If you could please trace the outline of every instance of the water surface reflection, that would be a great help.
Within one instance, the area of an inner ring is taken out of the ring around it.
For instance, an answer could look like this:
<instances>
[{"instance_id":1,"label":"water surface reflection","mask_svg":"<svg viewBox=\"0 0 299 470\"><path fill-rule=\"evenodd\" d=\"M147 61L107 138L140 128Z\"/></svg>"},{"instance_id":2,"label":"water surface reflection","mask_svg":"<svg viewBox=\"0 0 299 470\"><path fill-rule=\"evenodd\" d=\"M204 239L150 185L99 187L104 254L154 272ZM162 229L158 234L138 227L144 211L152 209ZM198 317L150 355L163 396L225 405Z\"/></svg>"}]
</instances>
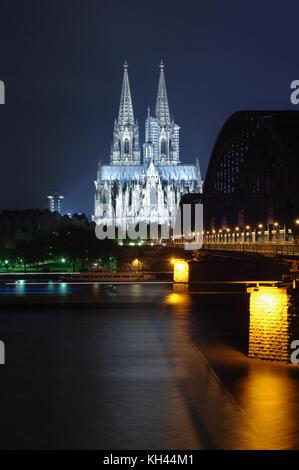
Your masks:
<instances>
[{"instance_id":1,"label":"water surface reflection","mask_svg":"<svg viewBox=\"0 0 299 470\"><path fill-rule=\"evenodd\" d=\"M25 310L16 305L0 309L1 335L7 346L8 366L1 370L0 405L1 423L0 438L1 448L71 448L122 449L155 448L184 449L209 448L213 449L280 448L299 448L299 408L297 402L299 387L299 369L288 365L258 361L247 357L249 322L249 297L245 292L219 293L187 292L174 292L170 285L94 285L63 288L61 293L49 286L53 294L25 295L22 300L40 298L50 299L48 304ZM58 307L50 304L56 297L66 302Z\"/></svg>"}]
</instances>

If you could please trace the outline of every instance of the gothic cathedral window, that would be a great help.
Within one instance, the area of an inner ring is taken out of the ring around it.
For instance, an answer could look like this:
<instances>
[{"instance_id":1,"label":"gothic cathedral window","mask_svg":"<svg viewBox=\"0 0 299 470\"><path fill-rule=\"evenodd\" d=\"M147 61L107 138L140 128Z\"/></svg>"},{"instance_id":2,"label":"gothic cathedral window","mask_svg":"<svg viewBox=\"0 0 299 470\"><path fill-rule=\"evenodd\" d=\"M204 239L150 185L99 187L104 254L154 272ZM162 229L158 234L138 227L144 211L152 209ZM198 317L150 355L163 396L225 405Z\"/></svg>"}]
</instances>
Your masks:
<instances>
[{"instance_id":1,"label":"gothic cathedral window","mask_svg":"<svg viewBox=\"0 0 299 470\"><path fill-rule=\"evenodd\" d=\"M167 151L166 153L166 141L167 140L163 139L161 141L161 153L162 155L166 155Z\"/></svg>"},{"instance_id":2,"label":"gothic cathedral window","mask_svg":"<svg viewBox=\"0 0 299 470\"><path fill-rule=\"evenodd\" d=\"M124 144L124 154L129 154L129 140L127 139L125 139Z\"/></svg>"}]
</instances>

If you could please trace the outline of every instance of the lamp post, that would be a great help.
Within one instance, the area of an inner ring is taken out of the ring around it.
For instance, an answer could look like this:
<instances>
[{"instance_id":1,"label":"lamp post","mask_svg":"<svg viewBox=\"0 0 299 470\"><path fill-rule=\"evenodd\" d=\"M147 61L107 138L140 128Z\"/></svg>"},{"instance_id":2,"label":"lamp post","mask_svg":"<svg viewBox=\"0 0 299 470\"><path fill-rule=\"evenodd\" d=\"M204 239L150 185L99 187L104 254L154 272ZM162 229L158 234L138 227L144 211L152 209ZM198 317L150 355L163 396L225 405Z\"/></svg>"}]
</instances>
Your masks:
<instances>
[{"instance_id":1,"label":"lamp post","mask_svg":"<svg viewBox=\"0 0 299 470\"><path fill-rule=\"evenodd\" d=\"M258 226L257 241L263 241L263 232L262 234L263 224L261 223L259 223Z\"/></svg>"},{"instance_id":2,"label":"lamp post","mask_svg":"<svg viewBox=\"0 0 299 470\"><path fill-rule=\"evenodd\" d=\"M248 238L248 242L252 241L251 240L251 238L250 225L246 225L245 228L245 241L247 241L247 236Z\"/></svg>"}]
</instances>

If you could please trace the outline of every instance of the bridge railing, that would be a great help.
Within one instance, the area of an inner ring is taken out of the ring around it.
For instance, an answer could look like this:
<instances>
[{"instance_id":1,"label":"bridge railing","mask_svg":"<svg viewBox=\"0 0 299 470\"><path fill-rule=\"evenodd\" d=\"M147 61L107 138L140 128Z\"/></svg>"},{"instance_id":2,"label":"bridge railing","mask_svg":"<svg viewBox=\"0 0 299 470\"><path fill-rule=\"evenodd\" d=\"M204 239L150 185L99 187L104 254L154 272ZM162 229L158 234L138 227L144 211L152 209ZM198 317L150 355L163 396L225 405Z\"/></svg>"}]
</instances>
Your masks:
<instances>
[{"instance_id":1,"label":"bridge railing","mask_svg":"<svg viewBox=\"0 0 299 470\"><path fill-rule=\"evenodd\" d=\"M211 242L209 243L204 243L202 248L208 250L222 251L254 253L258 253L271 256L275 255L292 256L299 256L299 246L291 242L286 242L278 244L274 243L257 242L255 243L233 243Z\"/></svg>"}]
</instances>

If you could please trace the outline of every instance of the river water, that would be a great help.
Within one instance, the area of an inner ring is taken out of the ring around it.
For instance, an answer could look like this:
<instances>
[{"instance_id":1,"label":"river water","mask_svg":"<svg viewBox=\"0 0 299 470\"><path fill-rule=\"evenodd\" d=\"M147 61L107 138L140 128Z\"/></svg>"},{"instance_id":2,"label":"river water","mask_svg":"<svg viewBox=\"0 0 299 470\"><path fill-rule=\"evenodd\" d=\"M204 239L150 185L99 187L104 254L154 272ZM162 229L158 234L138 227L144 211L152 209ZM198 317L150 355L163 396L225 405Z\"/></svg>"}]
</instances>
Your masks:
<instances>
[{"instance_id":1,"label":"river water","mask_svg":"<svg viewBox=\"0 0 299 470\"><path fill-rule=\"evenodd\" d=\"M5 449L236 449L276 449L299 448L299 405L297 400L299 389L299 367L276 362L261 361L247 358L249 335L249 296L245 290L231 291L217 289L199 292L193 288L186 292L174 292L171 284L91 285L48 284L37 285L20 283L17 287L9 286L0 288L0 339L5 342L6 364L0 367L0 448Z\"/></svg>"}]
</instances>

